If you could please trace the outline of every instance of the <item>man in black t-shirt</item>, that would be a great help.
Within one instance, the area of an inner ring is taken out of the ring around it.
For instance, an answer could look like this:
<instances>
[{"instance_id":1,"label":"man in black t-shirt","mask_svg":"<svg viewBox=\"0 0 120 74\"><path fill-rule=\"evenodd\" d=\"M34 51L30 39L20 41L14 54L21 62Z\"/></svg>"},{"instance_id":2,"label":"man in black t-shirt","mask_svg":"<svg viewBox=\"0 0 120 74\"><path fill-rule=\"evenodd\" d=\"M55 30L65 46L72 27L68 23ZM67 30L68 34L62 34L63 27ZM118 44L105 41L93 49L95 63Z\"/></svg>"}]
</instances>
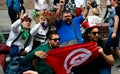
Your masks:
<instances>
[{"instance_id":1,"label":"man in black t-shirt","mask_svg":"<svg viewBox=\"0 0 120 74\"><path fill-rule=\"evenodd\" d=\"M114 29L112 34L112 38L115 39L116 43L115 41L115 45L116 45L114 49L115 49L116 53L120 59L120 47L119 43L120 39L120 0L111 0L111 4L114 8L115 7L116 16L115 14L114 19ZM116 66L119 67L120 67L120 65Z\"/></svg>"},{"instance_id":2,"label":"man in black t-shirt","mask_svg":"<svg viewBox=\"0 0 120 74\"><path fill-rule=\"evenodd\" d=\"M111 67L114 63L114 59L109 46L108 44L99 38L99 28L97 27L91 27L86 29L84 34L83 37L84 38L86 42L97 42L98 48L98 52L100 52L99 56L95 59L93 60L89 63L85 64L81 66L75 67L73 69L74 74L111 74Z\"/></svg>"}]
</instances>

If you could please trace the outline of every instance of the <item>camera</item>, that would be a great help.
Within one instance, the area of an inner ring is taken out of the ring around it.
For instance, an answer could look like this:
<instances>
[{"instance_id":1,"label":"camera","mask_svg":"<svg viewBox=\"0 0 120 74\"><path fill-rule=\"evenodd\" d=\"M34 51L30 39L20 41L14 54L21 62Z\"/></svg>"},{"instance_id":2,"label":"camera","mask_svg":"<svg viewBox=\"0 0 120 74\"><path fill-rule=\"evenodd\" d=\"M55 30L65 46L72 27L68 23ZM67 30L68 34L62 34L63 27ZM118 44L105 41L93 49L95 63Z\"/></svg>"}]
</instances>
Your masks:
<instances>
[{"instance_id":1,"label":"camera","mask_svg":"<svg viewBox=\"0 0 120 74\"><path fill-rule=\"evenodd\" d=\"M92 1L94 2L91 2L91 6L94 8L96 8L98 5L96 1Z\"/></svg>"}]
</instances>

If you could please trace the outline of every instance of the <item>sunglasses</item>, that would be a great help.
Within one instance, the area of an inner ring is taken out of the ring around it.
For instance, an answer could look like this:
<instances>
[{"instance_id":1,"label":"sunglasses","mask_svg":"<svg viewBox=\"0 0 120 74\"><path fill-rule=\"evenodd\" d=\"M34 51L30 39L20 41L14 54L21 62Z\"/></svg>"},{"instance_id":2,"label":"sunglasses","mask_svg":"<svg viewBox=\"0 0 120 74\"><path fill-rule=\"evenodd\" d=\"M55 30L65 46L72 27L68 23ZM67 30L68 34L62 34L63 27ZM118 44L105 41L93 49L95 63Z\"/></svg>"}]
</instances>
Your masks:
<instances>
[{"instance_id":1,"label":"sunglasses","mask_svg":"<svg viewBox=\"0 0 120 74\"><path fill-rule=\"evenodd\" d=\"M99 36L99 32L91 32L95 37L97 33Z\"/></svg>"},{"instance_id":2,"label":"sunglasses","mask_svg":"<svg viewBox=\"0 0 120 74\"><path fill-rule=\"evenodd\" d=\"M60 41L60 38L56 38L54 39L50 39L53 40L56 42L57 40Z\"/></svg>"}]
</instances>

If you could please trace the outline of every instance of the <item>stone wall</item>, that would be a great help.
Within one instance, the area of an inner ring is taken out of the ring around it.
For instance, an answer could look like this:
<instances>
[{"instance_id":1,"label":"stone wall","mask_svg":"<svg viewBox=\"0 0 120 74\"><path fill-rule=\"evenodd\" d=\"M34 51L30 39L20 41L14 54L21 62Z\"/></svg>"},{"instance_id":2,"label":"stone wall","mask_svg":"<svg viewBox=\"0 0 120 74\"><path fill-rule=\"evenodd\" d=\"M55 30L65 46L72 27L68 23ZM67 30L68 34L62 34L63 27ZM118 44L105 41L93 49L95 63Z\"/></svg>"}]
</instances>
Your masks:
<instances>
[{"instance_id":1,"label":"stone wall","mask_svg":"<svg viewBox=\"0 0 120 74\"><path fill-rule=\"evenodd\" d=\"M34 0L24 0L24 5L26 9L33 9L34 8L33 1ZM0 10L6 10L7 8L5 2L7 0L0 0ZM105 6L106 0L102 0L102 4L104 8ZM88 0L91 1L93 0Z\"/></svg>"}]
</instances>

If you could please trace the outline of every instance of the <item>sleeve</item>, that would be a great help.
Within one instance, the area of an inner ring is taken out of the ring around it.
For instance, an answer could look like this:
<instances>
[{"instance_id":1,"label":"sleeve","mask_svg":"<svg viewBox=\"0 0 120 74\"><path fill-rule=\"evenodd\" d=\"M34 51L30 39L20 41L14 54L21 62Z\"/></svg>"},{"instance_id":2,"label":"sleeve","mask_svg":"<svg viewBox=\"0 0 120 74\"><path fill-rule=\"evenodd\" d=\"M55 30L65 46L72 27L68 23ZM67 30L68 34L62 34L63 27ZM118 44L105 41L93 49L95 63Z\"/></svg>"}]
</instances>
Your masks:
<instances>
[{"instance_id":1,"label":"sleeve","mask_svg":"<svg viewBox=\"0 0 120 74\"><path fill-rule=\"evenodd\" d=\"M21 24L21 19L18 19L18 20L14 22L11 26L11 30L16 33L17 32L18 32L19 27Z\"/></svg>"},{"instance_id":2,"label":"sleeve","mask_svg":"<svg viewBox=\"0 0 120 74\"><path fill-rule=\"evenodd\" d=\"M31 60L37 56L33 55L35 54L35 52L40 50L41 48L41 46L40 46L36 48L31 52L29 53L24 57L26 60Z\"/></svg>"},{"instance_id":3,"label":"sleeve","mask_svg":"<svg viewBox=\"0 0 120 74\"><path fill-rule=\"evenodd\" d=\"M26 53L29 53L31 51L32 51L33 44L34 38L34 37L33 35L32 38L30 40L29 44L25 49Z\"/></svg>"},{"instance_id":4,"label":"sleeve","mask_svg":"<svg viewBox=\"0 0 120 74\"><path fill-rule=\"evenodd\" d=\"M57 28L58 30L59 28L62 24L63 21L61 20L59 21L55 20L55 25Z\"/></svg>"},{"instance_id":5,"label":"sleeve","mask_svg":"<svg viewBox=\"0 0 120 74\"><path fill-rule=\"evenodd\" d=\"M80 23L81 24L84 20L83 15L81 15L79 16L74 18L73 20Z\"/></svg>"},{"instance_id":6,"label":"sleeve","mask_svg":"<svg viewBox=\"0 0 120 74\"><path fill-rule=\"evenodd\" d=\"M108 55L112 54L111 48L109 44L105 41L102 42L104 42L103 45L103 49L106 55Z\"/></svg>"},{"instance_id":7,"label":"sleeve","mask_svg":"<svg viewBox=\"0 0 120 74\"><path fill-rule=\"evenodd\" d=\"M35 56L33 52L29 53L23 58L29 61L32 61Z\"/></svg>"},{"instance_id":8,"label":"sleeve","mask_svg":"<svg viewBox=\"0 0 120 74\"><path fill-rule=\"evenodd\" d=\"M120 8L119 10L120 7L116 7L115 10L117 16L119 16L120 12Z\"/></svg>"},{"instance_id":9,"label":"sleeve","mask_svg":"<svg viewBox=\"0 0 120 74\"><path fill-rule=\"evenodd\" d=\"M40 23L36 24L31 30L30 33L32 36L36 34L39 29L40 25Z\"/></svg>"}]
</instances>

